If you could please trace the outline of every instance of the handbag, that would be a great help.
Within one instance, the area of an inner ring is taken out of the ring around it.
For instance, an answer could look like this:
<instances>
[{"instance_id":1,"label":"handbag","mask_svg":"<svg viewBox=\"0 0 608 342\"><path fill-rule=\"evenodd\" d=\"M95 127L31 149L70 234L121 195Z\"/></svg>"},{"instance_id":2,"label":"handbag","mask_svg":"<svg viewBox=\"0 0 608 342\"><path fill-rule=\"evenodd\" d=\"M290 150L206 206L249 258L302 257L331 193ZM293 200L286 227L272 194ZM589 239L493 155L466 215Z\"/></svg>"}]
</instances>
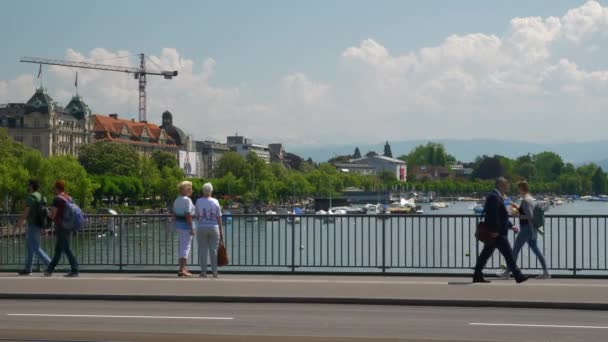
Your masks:
<instances>
[{"instance_id":1,"label":"handbag","mask_svg":"<svg viewBox=\"0 0 608 342\"><path fill-rule=\"evenodd\" d=\"M476 239L486 244L494 244L498 236L498 229L493 225L488 224L482 221L477 224L477 228L475 234Z\"/></svg>"},{"instance_id":2,"label":"handbag","mask_svg":"<svg viewBox=\"0 0 608 342\"><path fill-rule=\"evenodd\" d=\"M218 248L218 252L217 261L218 266L225 266L229 264L229 261L227 251L222 237L221 236L220 241Z\"/></svg>"}]
</instances>

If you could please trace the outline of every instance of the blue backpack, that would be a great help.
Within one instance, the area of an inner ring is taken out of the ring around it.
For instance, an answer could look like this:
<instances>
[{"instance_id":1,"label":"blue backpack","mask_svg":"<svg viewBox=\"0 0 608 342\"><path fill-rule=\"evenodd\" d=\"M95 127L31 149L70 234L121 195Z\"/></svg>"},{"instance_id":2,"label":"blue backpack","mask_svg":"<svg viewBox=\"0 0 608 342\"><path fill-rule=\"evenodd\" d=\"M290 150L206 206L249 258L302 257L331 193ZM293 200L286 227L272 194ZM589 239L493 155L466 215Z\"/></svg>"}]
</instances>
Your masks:
<instances>
[{"instance_id":1,"label":"blue backpack","mask_svg":"<svg viewBox=\"0 0 608 342\"><path fill-rule=\"evenodd\" d=\"M63 227L64 229L76 232L82 231L84 228L85 218L83 213L81 209L75 204L71 198L60 196L65 202L63 217Z\"/></svg>"}]
</instances>

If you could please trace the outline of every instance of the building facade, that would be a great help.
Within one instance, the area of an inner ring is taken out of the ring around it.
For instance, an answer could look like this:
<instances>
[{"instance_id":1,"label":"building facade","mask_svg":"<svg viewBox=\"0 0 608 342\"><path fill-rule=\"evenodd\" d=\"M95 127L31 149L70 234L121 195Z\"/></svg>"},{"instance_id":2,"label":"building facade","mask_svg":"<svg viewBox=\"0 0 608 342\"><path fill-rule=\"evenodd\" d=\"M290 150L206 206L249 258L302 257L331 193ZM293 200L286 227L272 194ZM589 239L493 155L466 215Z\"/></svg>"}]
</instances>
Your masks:
<instances>
[{"instance_id":1,"label":"building facade","mask_svg":"<svg viewBox=\"0 0 608 342\"><path fill-rule=\"evenodd\" d=\"M207 178L211 178L215 177L215 170L216 170L220 160L224 154L231 151L230 147L226 144L208 141L196 141L195 144L196 151L200 154L202 177Z\"/></svg>"},{"instance_id":2,"label":"building facade","mask_svg":"<svg viewBox=\"0 0 608 342\"><path fill-rule=\"evenodd\" d=\"M177 156L180 146L178 146L173 138L163 129L156 125L145 122L136 122L133 118L132 120L119 118L117 114L111 114L108 116L97 115L92 115L93 127L93 141L103 141L121 143L127 144L131 146L140 154L149 157L155 150L160 150L169 152Z\"/></svg>"},{"instance_id":3,"label":"building facade","mask_svg":"<svg viewBox=\"0 0 608 342\"><path fill-rule=\"evenodd\" d=\"M405 162L401 160L384 156L376 155L371 155L358 159L352 160L351 163L356 164L369 166L375 170L376 174L380 174L385 171L393 173L398 180L403 181L407 181L407 166Z\"/></svg>"},{"instance_id":4,"label":"building facade","mask_svg":"<svg viewBox=\"0 0 608 342\"><path fill-rule=\"evenodd\" d=\"M271 158L270 155L270 150L268 146L253 144L253 140L238 135L236 136L227 136L227 144L231 149L239 154L245 158L251 152L255 153L258 157L267 163L270 163Z\"/></svg>"},{"instance_id":5,"label":"building facade","mask_svg":"<svg viewBox=\"0 0 608 342\"><path fill-rule=\"evenodd\" d=\"M90 142L90 110L79 96L74 96L65 108L56 104L43 88L38 88L33 96L25 103L12 103L0 106L0 127L6 128L13 139L41 152L44 157L59 155L77 155L81 146Z\"/></svg>"},{"instance_id":6,"label":"building facade","mask_svg":"<svg viewBox=\"0 0 608 342\"><path fill-rule=\"evenodd\" d=\"M281 163L285 161L285 159L286 153L282 143L275 143L273 144L269 144L268 146L270 154L270 161L272 162Z\"/></svg>"}]
</instances>

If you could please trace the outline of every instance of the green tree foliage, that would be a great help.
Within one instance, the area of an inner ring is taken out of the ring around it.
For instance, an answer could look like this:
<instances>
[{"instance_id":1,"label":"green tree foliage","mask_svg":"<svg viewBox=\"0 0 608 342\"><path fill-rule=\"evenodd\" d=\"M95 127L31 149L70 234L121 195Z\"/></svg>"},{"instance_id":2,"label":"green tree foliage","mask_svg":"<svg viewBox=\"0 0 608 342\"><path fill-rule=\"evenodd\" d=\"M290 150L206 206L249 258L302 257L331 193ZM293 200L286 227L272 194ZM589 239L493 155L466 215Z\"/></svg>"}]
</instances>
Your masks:
<instances>
[{"instance_id":1,"label":"green tree foliage","mask_svg":"<svg viewBox=\"0 0 608 342\"><path fill-rule=\"evenodd\" d=\"M330 163L347 163L353 158L349 155L341 155L330 158L327 162Z\"/></svg>"},{"instance_id":2,"label":"green tree foliage","mask_svg":"<svg viewBox=\"0 0 608 342\"><path fill-rule=\"evenodd\" d=\"M66 184L66 192L82 207L86 207L91 202L93 198L92 194L95 189L95 185L90 179L86 171L76 158L71 156L53 156L46 160L44 171L45 175L43 185L43 191L48 194L52 193L54 181L60 179L64 180Z\"/></svg>"},{"instance_id":3,"label":"green tree foliage","mask_svg":"<svg viewBox=\"0 0 608 342\"><path fill-rule=\"evenodd\" d=\"M503 157L499 156L482 156L476 160L474 168L472 177L475 179L490 180L495 179L501 176L505 176L505 168L502 163Z\"/></svg>"},{"instance_id":4,"label":"green tree foliage","mask_svg":"<svg viewBox=\"0 0 608 342\"><path fill-rule=\"evenodd\" d=\"M360 148L356 147L354 153L352 157L354 159L359 159L361 158L361 154L359 149Z\"/></svg>"},{"instance_id":5,"label":"green tree foliage","mask_svg":"<svg viewBox=\"0 0 608 342\"><path fill-rule=\"evenodd\" d=\"M229 172L238 178L241 178L245 176L247 172L247 164L243 157L239 154L235 152L227 152L221 157L214 175L216 177L222 177L229 173Z\"/></svg>"},{"instance_id":6,"label":"green tree foliage","mask_svg":"<svg viewBox=\"0 0 608 342\"><path fill-rule=\"evenodd\" d=\"M114 142L98 141L97 142L83 146L80 150L78 159L87 172L91 174L101 174L139 176L140 164L140 157L133 147L126 144L122 144Z\"/></svg>"},{"instance_id":7,"label":"green tree foliage","mask_svg":"<svg viewBox=\"0 0 608 342\"><path fill-rule=\"evenodd\" d=\"M448 166L449 163L455 162L455 158L447 153L444 146L438 143L429 142L425 145L419 145L407 155L400 156L399 159L406 161L410 167L415 166Z\"/></svg>"},{"instance_id":8,"label":"green tree foliage","mask_svg":"<svg viewBox=\"0 0 608 342\"><path fill-rule=\"evenodd\" d=\"M165 167L175 168L179 166L177 158L175 154L170 152L157 150L152 153L151 158L156 164L158 170L162 170Z\"/></svg>"},{"instance_id":9,"label":"green tree foliage","mask_svg":"<svg viewBox=\"0 0 608 342\"><path fill-rule=\"evenodd\" d=\"M552 152L542 152L534 156L534 165L537 173L537 177L541 180L545 181L550 182L557 180L561 174L564 167L564 162L560 156Z\"/></svg>"},{"instance_id":10,"label":"green tree foliage","mask_svg":"<svg viewBox=\"0 0 608 342\"><path fill-rule=\"evenodd\" d=\"M605 194L607 189L607 183L608 181L606 173L603 171L601 167L598 167L594 173L591 179L592 185L592 192L596 193L597 194Z\"/></svg>"}]
</instances>

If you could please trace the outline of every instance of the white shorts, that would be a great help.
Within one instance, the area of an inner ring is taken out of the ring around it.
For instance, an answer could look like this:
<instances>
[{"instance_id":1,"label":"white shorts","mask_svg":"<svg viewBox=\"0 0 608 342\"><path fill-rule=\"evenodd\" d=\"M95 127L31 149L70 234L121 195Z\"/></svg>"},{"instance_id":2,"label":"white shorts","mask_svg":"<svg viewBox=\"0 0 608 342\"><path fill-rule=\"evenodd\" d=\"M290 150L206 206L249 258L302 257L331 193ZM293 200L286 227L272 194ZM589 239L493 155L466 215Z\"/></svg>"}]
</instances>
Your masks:
<instances>
[{"instance_id":1,"label":"white shorts","mask_svg":"<svg viewBox=\"0 0 608 342\"><path fill-rule=\"evenodd\" d=\"M180 229L176 229L176 230L178 237L178 258L188 258L190 254L193 238L192 234L191 236L190 234L190 230Z\"/></svg>"}]
</instances>

